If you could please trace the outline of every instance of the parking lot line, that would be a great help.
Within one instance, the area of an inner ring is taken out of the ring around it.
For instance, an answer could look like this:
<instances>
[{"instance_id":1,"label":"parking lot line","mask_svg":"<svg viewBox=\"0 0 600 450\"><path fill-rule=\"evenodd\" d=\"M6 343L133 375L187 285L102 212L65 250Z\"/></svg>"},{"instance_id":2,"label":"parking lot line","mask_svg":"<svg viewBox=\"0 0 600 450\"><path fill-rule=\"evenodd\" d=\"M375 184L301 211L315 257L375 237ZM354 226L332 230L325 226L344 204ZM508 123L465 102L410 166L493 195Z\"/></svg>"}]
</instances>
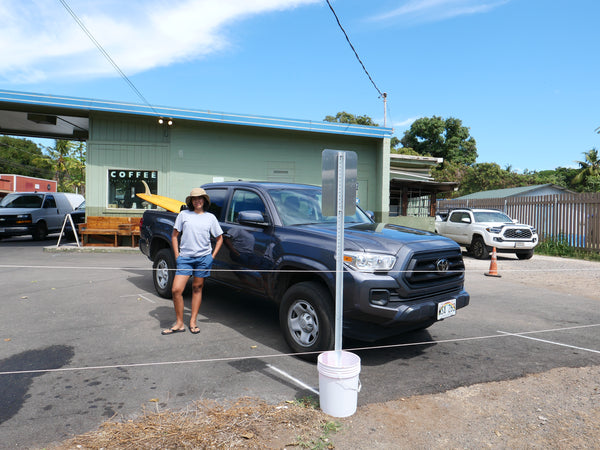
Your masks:
<instances>
[{"instance_id":1,"label":"parking lot line","mask_svg":"<svg viewBox=\"0 0 600 450\"><path fill-rule=\"evenodd\" d=\"M498 330L498 332L509 336L513 336L536 341L564 347L595 353L600 354L599 350L590 349L582 347L575 346L554 341L547 340L524 335L522 334L506 332Z\"/></svg>"},{"instance_id":2,"label":"parking lot line","mask_svg":"<svg viewBox=\"0 0 600 450\"><path fill-rule=\"evenodd\" d=\"M284 371L270 364L267 364L267 368L268 368L276 372L280 375L288 379L293 382L299 386L312 392L317 395L319 395L319 391L318 391Z\"/></svg>"},{"instance_id":3,"label":"parking lot line","mask_svg":"<svg viewBox=\"0 0 600 450\"><path fill-rule=\"evenodd\" d=\"M151 303L157 303L151 299L148 298L142 294L130 294L128 295L124 295L120 296L120 298L131 297L137 297L138 299L140 298L147 301Z\"/></svg>"}]
</instances>

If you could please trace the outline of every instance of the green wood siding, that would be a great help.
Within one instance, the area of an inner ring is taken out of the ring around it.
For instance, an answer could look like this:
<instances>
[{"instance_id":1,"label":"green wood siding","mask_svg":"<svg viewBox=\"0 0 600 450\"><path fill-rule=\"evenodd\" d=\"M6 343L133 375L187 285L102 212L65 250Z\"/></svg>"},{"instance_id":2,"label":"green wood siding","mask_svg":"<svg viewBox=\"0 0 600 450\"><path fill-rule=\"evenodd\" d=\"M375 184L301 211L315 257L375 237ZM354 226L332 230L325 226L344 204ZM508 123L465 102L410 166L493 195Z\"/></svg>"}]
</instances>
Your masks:
<instances>
[{"instance_id":1,"label":"green wood siding","mask_svg":"<svg viewBox=\"0 0 600 450\"><path fill-rule=\"evenodd\" d=\"M93 114L90 124L90 139L88 143L87 201L88 215L116 214L137 215L131 210L107 210L107 170L112 169L158 170L158 194L183 200L192 188L216 180L267 180L321 185L321 152L326 149L355 151L358 155L358 172L360 203L361 207L372 210L380 216L388 211L389 195L389 139L381 139L246 126L216 124L179 120L171 127L160 126L154 118L131 118L127 116L117 117L113 114Z\"/></svg>"}]
</instances>

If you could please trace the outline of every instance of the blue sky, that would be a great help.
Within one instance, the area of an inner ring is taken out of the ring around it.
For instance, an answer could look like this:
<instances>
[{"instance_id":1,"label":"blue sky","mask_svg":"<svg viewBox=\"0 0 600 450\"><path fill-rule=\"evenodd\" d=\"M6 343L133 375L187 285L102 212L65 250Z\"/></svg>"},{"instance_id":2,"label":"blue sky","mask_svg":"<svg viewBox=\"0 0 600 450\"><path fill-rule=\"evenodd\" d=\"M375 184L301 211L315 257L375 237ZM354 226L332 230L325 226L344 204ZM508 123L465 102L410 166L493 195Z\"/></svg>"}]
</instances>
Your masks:
<instances>
[{"instance_id":1,"label":"blue sky","mask_svg":"<svg viewBox=\"0 0 600 450\"><path fill-rule=\"evenodd\" d=\"M594 132L600 125L600 59L598 55L597 20L600 15L600 1L590 0L330 0L377 88L388 94L388 124L400 139L415 118L436 116L460 118L478 143L478 162L494 162L517 171L576 167L584 152L600 145L600 136ZM346 42L325 0L127 0L65 0L150 104L313 120L342 111L369 116L383 126L383 103ZM113 100L142 102L82 31L59 0L0 0L0 61L0 89Z\"/></svg>"}]
</instances>

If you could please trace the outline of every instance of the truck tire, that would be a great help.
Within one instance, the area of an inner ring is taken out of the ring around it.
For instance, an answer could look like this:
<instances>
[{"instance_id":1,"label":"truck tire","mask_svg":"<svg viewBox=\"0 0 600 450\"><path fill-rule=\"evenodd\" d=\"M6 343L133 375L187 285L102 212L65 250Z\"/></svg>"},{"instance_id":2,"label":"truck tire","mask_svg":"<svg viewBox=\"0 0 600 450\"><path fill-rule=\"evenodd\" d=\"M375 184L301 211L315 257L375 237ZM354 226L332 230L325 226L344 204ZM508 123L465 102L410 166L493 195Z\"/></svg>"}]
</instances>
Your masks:
<instances>
[{"instance_id":1,"label":"truck tire","mask_svg":"<svg viewBox=\"0 0 600 450\"><path fill-rule=\"evenodd\" d=\"M279 312L280 325L286 341L291 349L296 353L315 352L308 354L300 354L300 358L312 361L316 361L319 352L333 349L334 344L333 311L333 302L329 291L318 282L301 282L293 285L284 293Z\"/></svg>"},{"instance_id":2,"label":"truck tire","mask_svg":"<svg viewBox=\"0 0 600 450\"><path fill-rule=\"evenodd\" d=\"M41 221L36 224L36 226L33 231L32 236L33 240L38 241L40 241L46 238L48 232L46 224L44 221Z\"/></svg>"},{"instance_id":3,"label":"truck tire","mask_svg":"<svg viewBox=\"0 0 600 450\"><path fill-rule=\"evenodd\" d=\"M482 260L489 258L489 251L482 237L478 235L474 236L470 247L472 255L477 259Z\"/></svg>"},{"instance_id":4,"label":"truck tire","mask_svg":"<svg viewBox=\"0 0 600 450\"><path fill-rule=\"evenodd\" d=\"M519 260L525 260L533 258L534 250L528 250L526 251L522 251L516 252L516 255Z\"/></svg>"},{"instance_id":5,"label":"truck tire","mask_svg":"<svg viewBox=\"0 0 600 450\"><path fill-rule=\"evenodd\" d=\"M159 296L170 299L172 296L172 287L176 266L171 250L167 248L159 250L153 261L153 280L155 288Z\"/></svg>"}]
</instances>

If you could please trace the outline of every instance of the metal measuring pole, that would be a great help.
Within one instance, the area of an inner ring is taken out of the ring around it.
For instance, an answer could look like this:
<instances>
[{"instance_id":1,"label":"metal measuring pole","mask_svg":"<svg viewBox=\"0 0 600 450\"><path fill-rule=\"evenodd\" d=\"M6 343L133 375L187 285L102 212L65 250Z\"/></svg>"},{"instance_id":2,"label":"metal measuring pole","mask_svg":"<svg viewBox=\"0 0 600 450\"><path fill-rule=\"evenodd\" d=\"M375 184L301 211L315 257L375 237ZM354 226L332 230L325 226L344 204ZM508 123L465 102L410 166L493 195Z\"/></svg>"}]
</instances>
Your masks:
<instances>
[{"instance_id":1,"label":"metal measuring pole","mask_svg":"<svg viewBox=\"0 0 600 450\"><path fill-rule=\"evenodd\" d=\"M341 367L342 334L343 324L343 268L344 246L344 230L345 208L345 184L346 154L340 151L337 156L337 191L336 250L336 288L335 311L335 337L334 348L336 356L337 365Z\"/></svg>"}]
</instances>

